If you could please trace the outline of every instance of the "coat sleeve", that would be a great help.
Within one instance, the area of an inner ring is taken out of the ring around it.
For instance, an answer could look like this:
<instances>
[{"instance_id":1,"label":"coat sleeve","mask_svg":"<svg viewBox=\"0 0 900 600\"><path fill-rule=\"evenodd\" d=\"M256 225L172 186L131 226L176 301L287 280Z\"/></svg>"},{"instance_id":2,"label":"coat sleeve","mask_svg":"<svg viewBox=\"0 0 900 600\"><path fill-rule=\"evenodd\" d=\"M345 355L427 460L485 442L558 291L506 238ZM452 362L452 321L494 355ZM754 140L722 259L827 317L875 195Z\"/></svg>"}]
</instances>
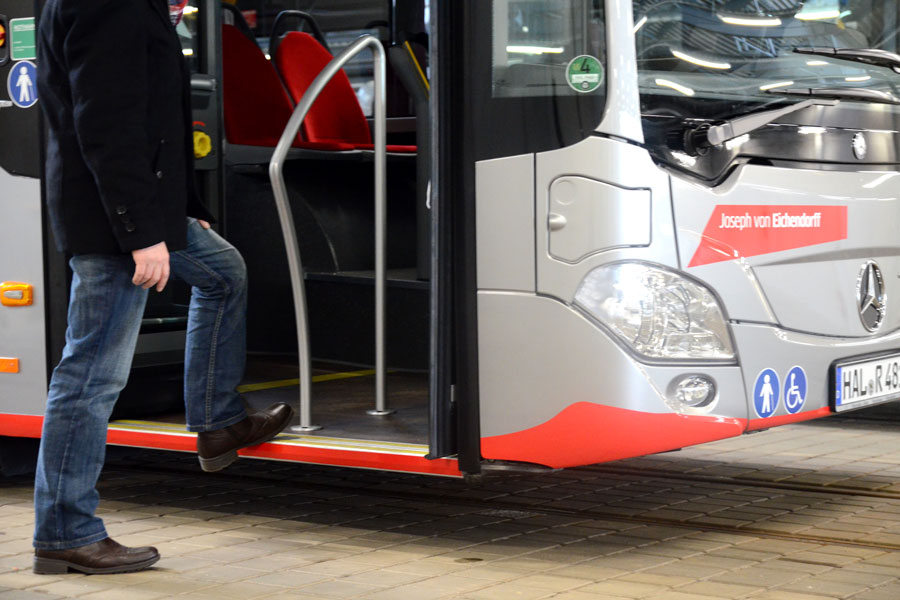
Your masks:
<instances>
[{"instance_id":1,"label":"coat sleeve","mask_svg":"<svg viewBox=\"0 0 900 600\"><path fill-rule=\"evenodd\" d=\"M157 202L158 181L152 170L152 150L148 134L148 36L146 19L155 17L148 9L147 0L90 0L90 2L72 1L61 15L66 29L63 51L71 89L75 130L84 159L93 176L114 235L123 252L149 247L164 240L165 234L163 213Z\"/></svg>"}]
</instances>

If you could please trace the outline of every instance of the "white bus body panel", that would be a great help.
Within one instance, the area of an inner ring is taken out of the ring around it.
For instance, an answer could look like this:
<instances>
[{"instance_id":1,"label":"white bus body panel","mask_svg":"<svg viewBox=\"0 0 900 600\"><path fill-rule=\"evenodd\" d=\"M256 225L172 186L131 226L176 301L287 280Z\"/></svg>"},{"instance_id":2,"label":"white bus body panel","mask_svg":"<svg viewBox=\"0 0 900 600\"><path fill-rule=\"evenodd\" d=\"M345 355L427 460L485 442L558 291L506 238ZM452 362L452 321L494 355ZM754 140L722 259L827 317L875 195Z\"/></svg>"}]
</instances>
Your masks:
<instances>
[{"instance_id":1,"label":"white bus body panel","mask_svg":"<svg viewBox=\"0 0 900 600\"><path fill-rule=\"evenodd\" d=\"M478 296L481 416L483 438L517 432L551 420L569 406L579 402L596 403L642 413L677 413L694 416L706 416L724 413L731 417L746 418L742 376L739 367L725 365L688 369L693 373L704 373L716 382L719 394L711 404L702 408L690 408L676 404L669 399L667 389L672 380L686 370L681 366L655 366L640 363L608 335L580 313L558 300L534 295L497 292L480 292Z\"/></svg>"},{"instance_id":2,"label":"white bus body panel","mask_svg":"<svg viewBox=\"0 0 900 600\"><path fill-rule=\"evenodd\" d=\"M508 219L530 196L523 184L531 175L529 157L486 161L478 166L479 369L482 452L485 458L539 462L553 466L568 466L679 447L831 413L832 366L839 360L900 350L900 311L892 299L900 295L900 242L895 229L900 217L900 178L891 172L830 171L753 166L738 167L728 180L713 189L659 168L642 148L618 140L596 136L564 149L534 156L534 230L529 232L524 219ZM581 280L595 267L619 261L644 261L679 270L707 285L719 299L735 343L736 364L660 365L642 360L572 304ZM722 246L718 223L730 209L742 214L765 210L779 215L808 213L801 226L781 227L780 233L760 232L749 248ZM804 404L789 413L783 400L764 418L754 403L758 376L765 369L773 369L783 381L795 365L805 370L808 386ZM857 286L862 266L872 259L882 268L888 310L878 332L867 332L860 318ZM716 400L700 409L686 408L673 400L673 384L687 374L700 374L715 382ZM534 293L525 256L533 232ZM701 245L711 244L722 255L702 258ZM553 236L570 236L560 245ZM504 263L513 267L504 280ZM490 245L481 245L490 233Z\"/></svg>"},{"instance_id":3,"label":"white bus body panel","mask_svg":"<svg viewBox=\"0 0 900 600\"><path fill-rule=\"evenodd\" d=\"M47 351L46 347L42 228L42 204L39 179L13 176L0 168L0 211L4 217L0 221L0 282L12 281L30 284L34 287L33 305L17 307L0 306L0 357L19 359L19 373L0 373L0 412L10 414L42 415L45 405L47 389Z\"/></svg>"},{"instance_id":4,"label":"white bus body panel","mask_svg":"<svg viewBox=\"0 0 900 600\"><path fill-rule=\"evenodd\" d=\"M681 365L650 365L637 360L622 344L572 304L582 278L601 265L624 260L644 261L679 268L668 175L654 164L644 149L620 140L594 136L568 148L535 155L533 177L530 156L479 162L477 188L479 377L482 454L487 459L506 459L565 466L608 460L719 439L744 432L748 417L742 370L733 364ZM689 408L672 401L673 381L686 373L701 374L715 382L717 395L703 408ZM532 196L534 221L532 227L515 215ZM533 195L521 182L534 181ZM530 273L535 273L533 292Z\"/></svg>"},{"instance_id":5,"label":"white bus body panel","mask_svg":"<svg viewBox=\"0 0 900 600\"><path fill-rule=\"evenodd\" d=\"M476 207L477 279L477 289L485 289L534 292L535 288L534 245L534 156L528 155L483 161L476 164L476 196L479 200Z\"/></svg>"}]
</instances>

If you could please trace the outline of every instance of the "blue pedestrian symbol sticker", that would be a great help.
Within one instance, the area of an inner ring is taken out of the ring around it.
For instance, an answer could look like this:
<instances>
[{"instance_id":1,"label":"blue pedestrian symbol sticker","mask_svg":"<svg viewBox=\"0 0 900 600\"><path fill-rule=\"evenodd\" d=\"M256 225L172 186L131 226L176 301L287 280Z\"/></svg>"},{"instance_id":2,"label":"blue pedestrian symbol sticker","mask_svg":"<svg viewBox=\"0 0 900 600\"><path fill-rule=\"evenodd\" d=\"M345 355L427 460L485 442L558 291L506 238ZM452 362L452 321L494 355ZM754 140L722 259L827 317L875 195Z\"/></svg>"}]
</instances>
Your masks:
<instances>
[{"instance_id":1,"label":"blue pedestrian symbol sticker","mask_svg":"<svg viewBox=\"0 0 900 600\"><path fill-rule=\"evenodd\" d=\"M780 387L778 375L774 370L767 368L760 372L757 377L754 389L754 405L756 413L760 418L767 418L774 414L778 406L780 395Z\"/></svg>"},{"instance_id":2,"label":"blue pedestrian symbol sticker","mask_svg":"<svg viewBox=\"0 0 900 600\"><path fill-rule=\"evenodd\" d=\"M807 378L804 370L799 366L794 366L788 373L785 380L784 397L785 407L788 413L794 414L801 410L804 404L807 394Z\"/></svg>"},{"instance_id":3,"label":"blue pedestrian symbol sticker","mask_svg":"<svg viewBox=\"0 0 900 600\"><path fill-rule=\"evenodd\" d=\"M9 71L7 86L10 99L15 105L21 108L29 108L37 102L37 88L36 67L31 61L21 61L13 64Z\"/></svg>"}]
</instances>

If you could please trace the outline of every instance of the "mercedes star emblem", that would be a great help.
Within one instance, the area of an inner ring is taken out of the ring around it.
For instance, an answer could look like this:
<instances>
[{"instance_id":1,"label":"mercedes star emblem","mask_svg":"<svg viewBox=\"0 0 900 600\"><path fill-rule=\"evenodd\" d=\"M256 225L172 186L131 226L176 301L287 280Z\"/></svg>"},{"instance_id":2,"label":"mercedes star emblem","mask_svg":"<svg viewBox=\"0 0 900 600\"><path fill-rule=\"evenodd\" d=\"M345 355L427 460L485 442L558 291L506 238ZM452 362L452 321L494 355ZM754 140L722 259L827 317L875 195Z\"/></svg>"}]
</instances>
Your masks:
<instances>
[{"instance_id":1,"label":"mercedes star emblem","mask_svg":"<svg viewBox=\"0 0 900 600\"><path fill-rule=\"evenodd\" d=\"M863 266L857 282L857 305L862 323L868 331L873 332L877 330L884 320L886 299L884 289L884 283L881 270L874 261L868 261Z\"/></svg>"},{"instance_id":2,"label":"mercedes star emblem","mask_svg":"<svg viewBox=\"0 0 900 600\"><path fill-rule=\"evenodd\" d=\"M863 160L867 154L867 142L863 132L859 132L852 138L852 148L854 156L859 160Z\"/></svg>"}]
</instances>

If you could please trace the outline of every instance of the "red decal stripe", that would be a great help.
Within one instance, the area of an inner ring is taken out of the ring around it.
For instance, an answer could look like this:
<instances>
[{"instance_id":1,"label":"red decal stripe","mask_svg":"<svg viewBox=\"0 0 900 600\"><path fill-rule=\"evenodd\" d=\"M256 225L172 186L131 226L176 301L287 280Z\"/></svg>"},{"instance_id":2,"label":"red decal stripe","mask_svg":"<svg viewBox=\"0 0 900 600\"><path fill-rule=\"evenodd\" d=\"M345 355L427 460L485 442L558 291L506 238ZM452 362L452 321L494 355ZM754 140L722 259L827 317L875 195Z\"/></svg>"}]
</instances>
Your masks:
<instances>
[{"instance_id":1,"label":"red decal stripe","mask_svg":"<svg viewBox=\"0 0 900 600\"><path fill-rule=\"evenodd\" d=\"M15 437L28 437L37 438L41 437L43 416L29 415L4 414L0 416L0 435Z\"/></svg>"},{"instance_id":2,"label":"red decal stripe","mask_svg":"<svg viewBox=\"0 0 900 600\"><path fill-rule=\"evenodd\" d=\"M430 460L423 457L394 454L314 448L285 444L269 443L239 451L239 455L287 461L373 469L461 477L456 459L438 459Z\"/></svg>"},{"instance_id":3,"label":"red decal stripe","mask_svg":"<svg viewBox=\"0 0 900 600\"><path fill-rule=\"evenodd\" d=\"M107 435L107 443L115 445L190 452L196 452L196 437L187 435L170 435L151 432L125 431L110 428Z\"/></svg>"},{"instance_id":4,"label":"red decal stripe","mask_svg":"<svg viewBox=\"0 0 900 600\"><path fill-rule=\"evenodd\" d=\"M823 417L829 416L833 413L829 407L823 407L818 409L791 414L782 415L765 418L750 419L747 430L750 431L765 429L781 425L805 421Z\"/></svg>"},{"instance_id":5,"label":"red decal stripe","mask_svg":"<svg viewBox=\"0 0 900 600\"><path fill-rule=\"evenodd\" d=\"M747 205L717 205L703 232L701 241L688 266L692 267L745 257L749 257L847 239L847 206L787 205L781 206Z\"/></svg>"},{"instance_id":6,"label":"red decal stripe","mask_svg":"<svg viewBox=\"0 0 900 600\"><path fill-rule=\"evenodd\" d=\"M515 433L482 438L482 456L488 459L523 461L559 468L591 464L665 451L739 435L744 432L747 422L743 419L708 416L691 416L672 413L647 413L586 402L578 402L565 409L549 421L535 427Z\"/></svg>"}]
</instances>

